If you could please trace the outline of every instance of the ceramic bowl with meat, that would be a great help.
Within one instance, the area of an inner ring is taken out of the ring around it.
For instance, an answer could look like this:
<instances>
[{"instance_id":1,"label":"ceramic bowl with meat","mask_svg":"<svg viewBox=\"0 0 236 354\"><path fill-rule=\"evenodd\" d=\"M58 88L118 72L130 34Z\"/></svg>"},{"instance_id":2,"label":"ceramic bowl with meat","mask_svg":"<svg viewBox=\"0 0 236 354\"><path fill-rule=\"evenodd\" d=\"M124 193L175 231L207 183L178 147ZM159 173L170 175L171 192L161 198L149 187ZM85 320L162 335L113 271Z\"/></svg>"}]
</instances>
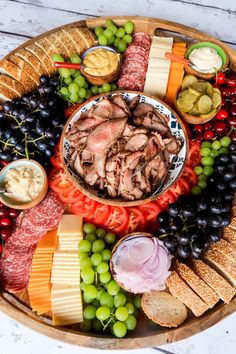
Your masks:
<instances>
[{"instance_id":1,"label":"ceramic bowl with meat","mask_svg":"<svg viewBox=\"0 0 236 354\"><path fill-rule=\"evenodd\" d=\"M67 173L75 185L86 195L105 204L130 206L140 204L156 198L170 187L178 177L183 169L188 148L188 142L186 132L180 119L174 111L161 101L136 92L117 92L100 95L86 102L70 117L64 129L61 142L61 156Z\"/></svg>"}]
</instances>

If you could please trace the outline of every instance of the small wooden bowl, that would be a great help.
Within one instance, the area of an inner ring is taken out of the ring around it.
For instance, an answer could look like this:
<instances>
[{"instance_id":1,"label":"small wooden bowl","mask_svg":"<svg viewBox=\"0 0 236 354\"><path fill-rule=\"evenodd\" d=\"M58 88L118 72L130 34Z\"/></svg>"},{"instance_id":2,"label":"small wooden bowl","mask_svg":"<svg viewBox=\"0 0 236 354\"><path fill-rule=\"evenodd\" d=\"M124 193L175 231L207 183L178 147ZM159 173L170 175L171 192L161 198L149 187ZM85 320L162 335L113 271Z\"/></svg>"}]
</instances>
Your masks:
<instances>
[{"instance_id":1,"label":"small wooden bowl","mask_svg":"<svg viewBox=\"0 0 236 354\"><path fill-rule=\"evenodd\" d=\"M176 104L175 103L175 107L177 111L184 121L188 123L189 124L194 124L192 125L199 124L203 124L213 119L220 110L221 109L221 105L219 105L216 111L213 111L207 114L208 115L201 116L197 116L191 115L187 113L183 112L179 110Z\"/></svg>"},{"instance_id":2,"label":"small wooden bowl","mask_svg":"<svg viewBox=\"0 0 236 354\"><path fill-rule=\"evenodd\" d=\"M107 75L103 76L96 76L88 74L84 69L82 65L80 72L81 71L82 74L90 84L95 85L102 85L105 83L109 83L115 81L117 78L118 80L120 70L121 62L121 57L120 59L116 70ZM84 53L82 56L82 63L83 65L83 60L86 56L89 53L95 50L100 49L105 49L111 51L111 52L119 54L116 50L110 47L106 46L95 46L90 48L86 51Z\"/></svg>"},{"instance_id":3,"label":"small wooden bowl","mask_svg":"<svg viewBox=\"0 0 236 354\"><path fill-rule=\"evenodd\" d=\"M188 49L186 53L186 58L189 59L189 56L194 49L205 47L210 47L216 50L220 57L221 57L223 64L219 71L223 71L228 67L229 63L229 56L220 46L210 42L198 42L198 43L191 45ZM194 75L205 80L211 80L215 78L216 72L210 73L203 73L193 69L193 68L189 66L185 66L185 71L189 74ZM190 124L194 124L196 123L192 123Z\"/></svg>"},{"instance_id":4,"label":"small wooden bowl","mask_svg":"<svg viewBox=\"0 0 236 354\"><path fill-rule=\"evenodd\" d=\"M31 208L35 206L41 202L45 196L48 190L48 181L46 173L44 169L37 161L29 159L21 159L13 161L4 167L0 172L0 187L3 187L5 180L6 173L12 168L15 168L21 166L31 167L42 173L43 177L43 182L41 191L39 193L35 199L29 202L25 203L18 203L14 201L12 201L10 197L3 195L5 194L0 194L0 201L5 205L11 208L18 209L27 209Z\"/></svg>"}]
</instances>

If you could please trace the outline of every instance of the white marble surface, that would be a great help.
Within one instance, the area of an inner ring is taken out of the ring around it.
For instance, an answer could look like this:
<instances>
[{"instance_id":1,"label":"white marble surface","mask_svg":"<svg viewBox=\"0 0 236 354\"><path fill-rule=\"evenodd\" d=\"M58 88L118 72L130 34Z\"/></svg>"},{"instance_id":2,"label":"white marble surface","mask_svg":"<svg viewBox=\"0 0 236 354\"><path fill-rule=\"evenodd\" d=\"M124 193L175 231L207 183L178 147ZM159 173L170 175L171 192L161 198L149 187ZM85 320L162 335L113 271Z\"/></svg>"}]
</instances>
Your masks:
<instances>
[{"instance_id":1,"label":"white marble surface","mask_svg":"<svg viewBox=\"0 0 236 354\"><path fill-rule=\"evenodd\" d=\"M148 16L171 20L185 24L209 33L225 41L236 49L236 0L182 0L87 0L83 1L72 0L0 0L0 58L27 39L54 27L91 16L132 15ZM17 323L4 314L0 313L0 354L40 354L44 353L57 354L98 354L102 351L77 347L53 340L35 332ZM236 313L206 331L182 341L160 347L168 352L176 354L234 354L236 350ZM125 353L139 354L158 353L155 349L150 348L130 351L125 351ZM106 354L114 354L115 351L108 350Z\"/></svg>"}]
</instances>

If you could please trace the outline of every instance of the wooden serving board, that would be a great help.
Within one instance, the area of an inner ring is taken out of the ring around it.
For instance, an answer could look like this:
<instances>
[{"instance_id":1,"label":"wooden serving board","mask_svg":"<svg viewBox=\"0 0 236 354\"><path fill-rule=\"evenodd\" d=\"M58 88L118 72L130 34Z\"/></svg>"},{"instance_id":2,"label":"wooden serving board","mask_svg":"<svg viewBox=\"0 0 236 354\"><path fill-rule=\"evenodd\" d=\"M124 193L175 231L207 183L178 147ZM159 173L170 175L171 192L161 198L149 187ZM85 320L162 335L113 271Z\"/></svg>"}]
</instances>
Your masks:
<instances>
[{"instance_id":1,"label":"wooden serving board","mask_svg":"<svg viewBox=\"0 0 236 354\"><path fill-rule=\"evenodd\" d=\"M200 332L210 327L229 315L236 311L236 297L228 304L219 303L219 304L199 318L190 316L184 324L175 329L164 328L154 324L141 314L137 329L128 337L120 339L103 335L99 335L82 332L79 329L79 325L75 325L66 327L52 327L50 316L37 316L31 309L29 305L27 292L19 293L15 295L0 290L0 310L19 322L27 326L36 331L46 335L52 338L67 342L72 344L99 349L131 349L156 346L177 341L183 339ZM143 31L151 36L155 35L173 35L177 41L184 40L192 44L195 41L209 41L218 44L230 57L232 68L236 71L236 52L224 43L217 39L207 34L186 26L172 22L153 18L143 17L113 17L114 22L121 26L128 20L134 21L135 26L135 31ZM74 22L73 25L86 26L91 29L104 24L106 17L103 18L89 19L85 21ZM72 24L68 25L59 27L43 34L28 41L16 49L23 48L27 45L34 43L36 39L45 37L49 34Z\"/></svg>"}]
</instances>

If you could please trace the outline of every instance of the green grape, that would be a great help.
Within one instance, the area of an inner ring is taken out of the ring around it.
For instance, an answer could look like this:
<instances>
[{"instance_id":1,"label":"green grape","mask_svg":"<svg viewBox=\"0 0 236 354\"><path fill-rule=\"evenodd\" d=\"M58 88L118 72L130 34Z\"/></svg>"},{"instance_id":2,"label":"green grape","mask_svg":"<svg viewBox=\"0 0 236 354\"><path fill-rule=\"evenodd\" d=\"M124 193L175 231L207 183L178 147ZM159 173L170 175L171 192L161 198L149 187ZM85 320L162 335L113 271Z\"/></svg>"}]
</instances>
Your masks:
<instances>
[{"instance_id":1,"label":"green grape","mask_svg":"<svg viewBox=\"0 0 236 354\"><path fill-rule=\"evenodd\" d=\"M204 156L201 160L202 165L205 166L210 166L214 165L214 159L210 156Z\"/></svg>"},{"instance_id":2,"label":"green grape","mask_svg":"<svg viewBox=\"0 0 236 354\"><path fill-rule=\"evenodd\" d=\"M96 234L92 232L93 233L88 233L85 238L87 240L91 243L92 243L97 239Z\"/></svg>"},{"instance_id":3,"label":"green grape","mask_svg":"<svg viewBox=\"0 0 236 354\"><path fill-rule=\"evenodd\" d=\"M85 284L92 284L94 281L94 272L92 268L88 266L84 266L86 267L83 267L81 272L81 276Z\"/></svg>"},{"instance_id":4,"label":"green grape","mask_svg":"<svg viewBox=\"0 0 236 354\"><path fill-rule=\"evenodd\" d=\"M92 305L89 305L85 307L83 313L85 319L90 320L94 319L96 316L96 307Z\"/></svg>"},{"instance_id":5,"label":"green grape","mask_svg":"<svg viewBox=\"0 0 236 354\"><path fill-rule=\"evenodd\" d=\"M114 233L110 232L106 234L104 240L105 238L105 242L108 244L111 244L115 242L116 238L116 235Z\"/></svg>"},{"instance_id":6,"label":"green grape","mask_svg":"<svg viewBox=\"0 0 236 354\"><path fill-rule=\"evenodd\" d=\"M134 313L134 309L135 309L133 304L129 302L127 302L125 306L128 311L128 313L129 315Z\"/></svg>"},{"instance_id":7,"label":"green grape","mask_svg":"<svg viewBox=\"0 0 236 354\"><path fill-rule=\"evenodd\" d=\"M131 34L132 33L134 29L134 25L132 21L127 21L124 25L125 31L127 34Z\"/></svg>"},{"instance_id":8,"label":"green grape","mask_svg":"<svg viewBox=\"0 0 236 354\"><path fill-rule=\"evenodd\" d=\"M220 141L222 146L224 147L228 147L229 146L231 142L231 138L229 136L225 136L221 138Z\"/></svg>"},{"instance_id":9,"label":"green grape","mask_svg":"<svg viewBox=\"0 0 236 354\"><path fill-rule=\"evenodd\" d=\"M111 86L111 91L116 91L117 89L117 88L116 84L112 83Z\"/></svg>"},{"instance_id":10,"label":"green grape","mask_svg":"<svg viewBox=\"0 0 236 354\"><path fill-rule=\"evenodd\" d=\"M206 175L202 173L202 174L198 176L198 180L207 180L207 176Z\"/></svg>"},{"instance_id":11,"label":"green grape","mask_svg":"<svg viewBox=\"0 0 236 354\"><path fill-rule=\"evenodd\" d=\"M53 54L51 57L54 62L64 62L65 60L64 59L61 55L57 54Z\"/></svg>"},{"instance_id":12,"label":"green grape","mask_svg":"<svg viewBox=\"0 0 236 354\"><path fill-rule=\"evenodd\" d=\"M114 304L113 296L112 296L106 292L102 294L100 298L100 302L101 306L106 306L110 308L112 308Z\"/></svg>"},{"instance_id":13,"label":"green grape","mask_svg":"<svg viewBox=\"0 0 236 354\"><path fill-rule=\"evenodd\" d=\"M88 255L87 257L83 257L80 261L80 265L81 269L85 267L92 267L92 263L90 258Z\"/></svg>"},{"instance_id":14,"label":"green grape","mask_svg":"<svg viewBox=\"0 0 236 354\"><path fill-rule=\"evenodd\" d=\"M91 91L93 95L97 95L98 93L98 86L92 86L91 89Z\"/></svg>"},{"instance_id":15,"label":"green grape","mask_svg":"<svg viewBox=\"0 0 236 354\"><path fill-rule=\"evenodd\" d=\"M120 39L119 38L115 38L114 43L113 42L115 49L116 47L117 49L118 45Z\"/></svg>"},{"instance_id":16,"label":"green grape","mask_svg":"<svg viewBox=\"0 0 236 354\"><path fill-rule=\"evenodd\" d=\"M120 290L120 286L118 284L115 280L113 280L110 282L109 283L107 287L107 290L109 294L114 296L118 294Z\"/></svg>"},{"instance_id":17,"label":"green grape","mask_svg":"<svg viewBox=\"0 0 236 354\"><path fill-rule=\"evenodd\" d=\"M111 251L108 249L104 249L101 254L102 256L103 261L109 262L108 261L110 260L112 252L111 254Z\"/></svg>"},{"instance_id":18,"label":"green grape","mask_svg":"<svg viewBox=\"0 0 236 354\"><path fill-rule=\"evenodd\" d=\"M199 180L197 184L197 185L203 189L205 189L207 186L207 182L204 180Z\"/></svg>"},{"instance_id":19,"label":"green grape","mask_svg":"<svg viewBox=\"0 0 236 354\"><path fill-rule=\"evenodd\" d=\"M113 332L116 337L121 338L125 336L127 332L127 328L125 324L122 322L118 321L116 322L115 322L112 328Z\"/></svg>"},{"instance_id":20,"label":"green grape","mask_svg":"<svg viewBox=\"0 0 236 354\"><path fill-rule=\"evenodd\" d=\"M86 80L83 87L86 89L88 89L89 85L87 81Z\"/></svg>"},{"instance_id":21,"label":"green grape","mask_svg":"<svg viewBox=\"0 0 236 354\"><path fill-rule=\"evenodd\" d=\"M219 155L223 154L227 154L228 152L227 148L225 147L221 147L218 151Z\"/></svg>"},{"instance_id":22,"label":"green grape","mask_svg":"<svg viewBox=\"0 0 236 354\"><path fill-rule=\"evenodd\" d=\"M194 168L194 172L198 175L200 175L202 172L202 167L201 166L197 166Z\"/></svg>"},{"instance_id":23,"label":"green grape","mask_svg":"<svg viewBox=\"0 0 236 354\"><path fill-rule=\"evenodd\" d=\"M216 140L216 141L213 142L212 145L213 150L219 150L221 147L221 142Z\"/></svg>"},{"instance_id":24,"label":"green grape","mask_svg":"<svg viewBox=\"0 0 236 354\"><path fill-rule=\"evenodd\" d=\"M106 234L106 231L104 229L100 228L98 228L97 230L96 228L96 233L98 238L102 238L103 239Z\"/></svg>"},{"instance_id":25,"label":"green grape","mask_svg":"<svg viewBox=\"0 0 236 354\"><path fill-rule=\"evenodd\" d=\"M89 296L88 298L86 294L83 294L83 301L87 304L91 303L93 300L93 298L92 300Z\"/></svg>"},{"instance_id":26,"label":"green grape","mask_svg":"<svg viewBox=\"0 0 236 354\"><path fill-rule=\"evenodd\" d=\"M129 313L128 315L128 311L126 307L121 306L120 308L119 306L115 312L115 317L120 321L125 321L128 317Z\"/></svg>"},{"instance_id":27,"label":"green grape","mask_svg":"<svg viewBox=\"0 0 236 354\"><path fill-rule=\"evenodd\" d=\"M78 84L76 83L71 83L70 85L69 83L68 89L70 93L75 94L73 93L78 93L79 89Z\"/></svg>"},{"instance_id":28,"label":"green grape","mask_svg":"<svg viewBox=\"0 0 236 354\"><path fill-rule=\"evenodd\" d=\"M85 83L85 78L82 76L77 76L74 80L74 82L78 84L79 87L84 87Z\"/></svg>"},{"instance_id":29,"label":"green grape","mask_svg":"<svg viewBox=\"0 0 236 354\"><path fill-rule=\"evenodd\" d=\"M114 304L116 308L121 307L119 306L124 306L126 302L126 298L124 294L124 293L119 292L119 293L114 296Z\"/></svg>"},{"instance_id":30,"label":"green grape","mask_svg":"<svg viewBox=\"0 0 236 354\"><path fill-rule=\"evenodd\" d=\"M73 75L74 78L77 78L75 77L81 76L81 72L79 70L75 70L75 71Z\"/></svg>"},{"instance_id":31,"label":"green grape","mask_svg":"<svg viewBox=\"0 0 236 354\"><path fill-rule=\"evenodd\" d=\"M72 63L76 64L80 64L82 61L80 57L77 53L75 53L71 55L70 59Z\"/></svg>"},{"instance_id":32,"label":"green grape","mask_svg":"<svg viewBox=\"0 0 236 354\"><path fill-rule=\"evenodd\" d=\"M92 303L97 309L100 305L100 304L99 300L95 299L94 299Z\"/></svg>"},{"instance_id":33,"label":"green grape","mask_svg":"<svg viewBox=\"0 0 236 354\"><path fill-rule=\"evenodd\" d=\"M79 91L79 97L84 98L85 98L86 94L86 89L84 88L80 88Z\"/></svg>"},{"instance_id":34,"label":"green grape","mask_svg":"<svg viewBox=\"0 0 236 354\"><path fill-rule=\"evenodd\" d=\"M137 308L135 309L140 309L141 307L141 297L139 295L135 295L133 300L134 306Z\"/></svg>"},{"instance_id":35,"label":"green grape","mask_svg":"<svg viewBox=\"0 0 236 354\"><path fill-rule=\"evenodd\" d=\"M105 262L100 262L102 263L98 264L97 269L97 271L99 274L108 272L109 270L109 265Z\"/></svg>"},{"instance_id":36,"label":"green grape","mask_svg":"<svg viewBox=\"0 0 236 354\"><path fill-rule=\"evenodd\" d=\"M110 309L108 307L103 306L99 307L96 311L96 318L101 321L104 321L110 317Z\"/></svg>"},{"instance_id":37,"label":"green grape","mask_svg":"<svg viewBox=\"0 0 236 354\"><path fill-rule=\"evenodd\" d=\"M137 320L133 315L129 315L127 319L125 321L125 325L126 325L128 330L133 330L135 329L137 324Z\"/></svg>"},{"instance_id":38,"label":"green grape","mask_svg":"<svg viewBox=\"0 0 236 354\"><path fill-rule=\"evenodd\" d=\"M79 260L81 261L83 258L88 257L88 253L84 252L80 252L79 255Z\"/></svg>"},{"instance_id":39,"label":"green grape","mask_svg":"<svg viewBox=\"0 0 236 354\"><path fill-rule=\"evenodd\" d=\"M83 226L83 231L86 233L92 233L96 231L96 226L90 223L85 223Z\"/></svg>"},{"instance_id":40,"label":"green grape","mask_svg":"<svg viewBox=\"0 0 236 354\"><path fill-rule=\"evenodd\" d=\"M98 266L102 261L102 255L99 253L94 253L91 257L91 261L93 266Z\"/></svg>"},{"instance_id":41,"label":"green grape","mask_svg":"<svg viewBox=\"0 0 236 354\"><path fill-rule=\"evenodd\" d=\"M84 282L80 282L80 288L83 292L86 285Z\"/></svg>"},{"instance_id":42,"label":"green grape","mask_svg":"<svg viewBox=\"0 0 236 354\"><path fill-rule=\"evenodd\" d=\"M210 148L209 148L204 147L200 149L200 152L201 156L206 156L210 155L210 150L211 152Z\"/></svg>"},{"instance_id":43,"label":"green grape","mask_svg":"<svg viewBox=\"0 0 236 354\"><path fill-rule=\"evenodd\" d=\"M84 320L84 321L80 323L80 330L86 332L90 331L92 327L92 322L89 320Z\"/></svg>"},{"instance_id":44,"label":"green grape","mask_svg":"<svg viewBox=\"0 0 236 354\"><path fill-rule=\"evenodd\" d=\"M73 69L69 69L71 70L71 74L74 78L74 76L77 70Z\"/></svg>"},{"instance_id":45,"label":"green grape","mask_svg":"<svg viewBox=\"0 0 236 354\"><path fill-rule=\"evenodd\" d=\"M219 154L220 153L216 150L211 150L210 156L215 159Z\"/></svg>"},{"instance_id":46,"label":"green grape","mask_svg":"<svg viewBox=\"0 0 236 354\"><path fill-rule=\"evenodd\" d=\"M84 98L79 97L77 101L78 104L79 102L79 104L83 102L84 102Z\"/></svg>"},{"instance_id":47,"label":"green grape","mask_svg":"<svg viewBox=\"0 0 236 354\"><path fill-rule=\"evenodd\" d=\"M107 38L103 35L105 34L102 34L98 36L98 42L101 46L102 45L106 46L108 43L107 42Z\"/></svg>"},{"instance_id":48,"label":"green grape","mask_svg":"<svg viewBox=\"0 0 236 354\"><path fill-rule=\"evenodd\" d=\"M103 88L101 87L100 86L98 90L100 95L101 94L103 93Z\"/></svg>"},{"instance_id":49,"label":"green grape","mask_svg":"<svg viewBox=\"0 0 236 354\"><path fill-rule=\"evenodd\" d=\"M70 69L66 68L61 68L58 70L60 75L64 78L69 78L71 76L71 72Z\"/></svg>"},{"instance_id":50,"label":"green grape","mask_svg":"<svg viewBox=\"0 0 236 354\"><path fill-rule=\"evenodd\" d=\"M104 30L103 35L107 38L105 39L109 39L113 37L113 33L111 29L108 28Z\"/></svg>"},{"instance_id":51,"label":"green grape","mask_svg":"<svg viewBox=\"0 0 236 354\"><path fill-rule=\"evenodd\" d=\"M95 28L95 33L97 37L101 35L102 35L104 30L103 27L99 26Z\"/></svg>"},{"instance_id":52,"label":"green grape","mask_svg":"<svg viewBox=\"0 0 236 354\"><path fill-rule=\"evenodd\" d=\"M197 186L197 185L193 187L191 191L192 194L196 196L201 194L202 192L202 188L201 190L200 186Z\"/></svg>"},{"instance_id":53,"label":"green grape","mask_svg":"<svg viewBox=\"0 0 236 354\"><path fill-rule=\"evenodd\" d=\"M96 298L98 291L96 287L94 285L86 284L84 287L84 294L85 294L87 298L94 299Z\"/></svg>"},{"instance_id":54,"label":"green grape","mask_svg":"<svg viewBox=\"0 0 236 354\"><path fill-rule=\"evenodd\" d=\"M103 326L101 322L99 320L95 319L94 318L92 325L92 327L95 333L99 333L102 332L103 328Z\"/></svg>"},{"instance_id":55,"label":"green grape","mask_svg":"<svg viewBox=\"0 0 236 354\"><path fill-rule=\"evenodd\" d=\"M88 99L92 96L92 93L90 89L88 89L86 90L86 94L85 98Z\"/></svg>"},{"instance_id":56,"label":"green grape","mask_svg":"<svg viewBox=\"0 0 236 354\"><path fill-rule=\"evenodd\" d=\"M98 293L96 299L100 301L100 299L103 293L105 293L105 291L102 287L99 291L98 289Z\"/></svg>"},{"instance_id":57,"label":"green grape","mask_svg":"<svg viewBox=\"0 0 236 354\"><path fill-rule=\"evenodd\" d=\"M66 87L61 87L59 91L63 96L68 96L69 94L68 88Z\"/></svg>"},{"instance_id":58,"label":"green grape","mask_svg":"<svg viewBox=\"0 0 236 354\"><path fill-rule=\"evenodd\" d=\"M123 41L124 39L125 43L130 44L132 41L132 36L128 34L125 34L122 38Z\"/></svg>"},{"instance_id":59,"label":"green grape","mask_svg":"<svg viewBox=\"0 0 236 354\"><path fill-rule=\"evenodd\" d=\"M99 277L100 281L102 284L106 284L109 283L110 279L111 281L111 276L110 272L103 272L105 273L101 273Z\"/></svg>"},{"instance_id":60,"label":"green grape","mask_svg":"<svg viewBox=\"0 0 236 354\"><path fill-rule=\"evenodd\" d=\"M105 247L105 242L101 239L99 239L95 241L94 242L92 246L92 252L94 253L98 253L96 252L100 253Z\"/></svg>"},{"instance_id":61,"label":"green grape","mask_svg":"<svg viewBox=\"0 0 236 354\"><path fill-rule=\"evenodd\" d=\"M212 145L210 141L203 141L201 144L201 148L207 148L211 149Z\"/></svg>"},{"instance_id":62,"label":"green grape","mask_svg":"<svg viewBox=\"0 0 236 354\"><path fill-rule=\"evenodd\" d=\"M106 83L102 85L103 92L106 92L104 93L109 92L111 91L111 85L108 83Z\"/></svg>"},{"instance_id":63,"label":"green grape","mask_svg":"<svg viewBox=\"0 0 236 354\"><path fill-rule=\"evenodd\" d=\"M208 178L211 174L212 176L213 171L214 171L212 167L213 166L206 165L208 166L204 166L203 170L203 174L205 174Z\"/></svg>"},{"instance_id":64,"label":"green grape","mask_svg":"<svg viewBox=\"0 0 236 354\"><path fill-rule=\"evenodd\" d=\"M124 52L125 51L127 46L125 41L124 41L121 39L118 44L118 47L117 47L119 51L120 52Z\"/></svg>"},{"instance_id":65,"label":"green grape","mask_svg":"<svg viewBox=\"0 0 236 354\"><path fill-rule=\"evenodd\" d=\"M107 19L105 22L105 26L107 27L114 24L113 20L111 19Z\"/></svg>"},{"instance_id":66,"label":"green grape","mask_svg":"<svg viewBox=\"0 0 236 354\"><path fill-rule=\"evenodd\" d=\"M72 83L72 79L73 78L70 77L66 78L63 80L66 85L68 85Z\"/></svg>"},{"instance_id":67,"label":"green grape","mask_svg":"<svg viewBox=\"0 0 236 354\"><path fill-rule=\"evenodd\" d=\"M79 98L78 93L72 93L72 95L71 93L69 97L71 102L76 103L77 102Z\"/></svg>"},{"instance_id":68,"label":"green grape","mask_svg":"<svg viewBox=\"0 0 236 354\"><path fill-rule=\"evenodd\" d=\"M113 32L114 35L116 35L117 31L118 30L116 25L113 23L108 26L106 27L109 29Z\"/></svg>"},{"instance_id":69,"label":"green grape","mask_svg":"<svg viewBox=\"0 0 236 354\"><path fill-rule=\"evenodd\" d=\"M88 240L81 240L79 243L79 251L82 252L90 252L92 247L91 241L90 243Z\"/></svg>"},{"instance_id":70,"label":"green grape","mask_svg":"<svg viewBox=\"0 0 236 354\"><path fill-rule=\"evenodd\" d=\"M116 35L117 38L122 38L125 34L125 29L123 27L119 27L121 28L118 28Z\"/></svg>"}]
</instances>

